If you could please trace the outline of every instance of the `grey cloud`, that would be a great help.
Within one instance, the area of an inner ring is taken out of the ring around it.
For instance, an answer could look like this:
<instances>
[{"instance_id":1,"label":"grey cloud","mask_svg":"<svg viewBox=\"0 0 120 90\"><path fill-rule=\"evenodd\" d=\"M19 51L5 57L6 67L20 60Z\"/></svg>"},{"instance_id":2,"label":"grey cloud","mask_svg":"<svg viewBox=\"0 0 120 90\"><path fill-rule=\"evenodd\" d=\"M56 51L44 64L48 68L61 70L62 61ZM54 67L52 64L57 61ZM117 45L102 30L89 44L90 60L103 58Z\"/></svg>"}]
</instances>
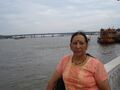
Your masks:
<instances>
[{"instance_id":1,"label":"grey cloud","mask_svg":"<svg viewBox=\"0 0 120 90\"><path fill-rule=\"evenodd\" d=\"M120 9L119 11L120 6L118 3L113 0L69 0L1 0L0 3L0 29L3 31L0 31L0 32L4 32L7 33L7 29L9 34L11 30L11 33L22 33L43 32L51 32L59 30L72 30L76 29L76 30L80 29L84 29L91 28L91 30L96 29L96 31L99 27L113 25L119 26L118 20L116 19L120 19L119 13L120 15Z\"/></svg>"}]
</instances>

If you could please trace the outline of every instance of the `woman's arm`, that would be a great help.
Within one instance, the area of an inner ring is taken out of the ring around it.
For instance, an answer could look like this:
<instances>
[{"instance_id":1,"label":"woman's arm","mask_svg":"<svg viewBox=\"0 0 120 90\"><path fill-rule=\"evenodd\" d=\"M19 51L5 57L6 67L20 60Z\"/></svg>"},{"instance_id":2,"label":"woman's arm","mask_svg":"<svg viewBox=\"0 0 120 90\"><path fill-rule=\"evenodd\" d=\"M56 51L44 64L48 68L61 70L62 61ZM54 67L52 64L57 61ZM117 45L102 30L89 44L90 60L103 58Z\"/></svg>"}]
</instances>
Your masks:
<instances>
[{"instance_id":1,"label":"woman's arm","mask_svg":"<svg viewBox=\"0 0 120 90\"><path fill-rule=\"evenodd\" d=\"M55 71L52 76L48 83L46 90L54 90L57 80L62 77L62 75L56 71Z\"/></svg>"},{"instance_id":2,"label":"woman's arm","mask_svg":"<svg viewBox=\"0 0 120 90\"><path fill-rule=\"evenodd\" d=\"M111 90L110 87L108 80L109 79L103 81L99 83L98 84L99 89L100 87L100 90Z\"/></svg>"}]
</instances>

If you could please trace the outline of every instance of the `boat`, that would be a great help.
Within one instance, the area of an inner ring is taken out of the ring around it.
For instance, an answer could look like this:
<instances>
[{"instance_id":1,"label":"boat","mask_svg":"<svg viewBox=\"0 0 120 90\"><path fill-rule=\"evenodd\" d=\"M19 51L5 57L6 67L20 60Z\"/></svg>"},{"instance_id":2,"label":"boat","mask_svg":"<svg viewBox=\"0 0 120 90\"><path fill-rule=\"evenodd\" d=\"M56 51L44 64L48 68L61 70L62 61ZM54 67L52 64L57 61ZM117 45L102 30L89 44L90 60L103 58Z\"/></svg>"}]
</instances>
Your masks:
<instances>
[{"instance_id":1,"label":"boat","mask_svg":"<svg viewBox=\"0 0 120 90\"><path fill-rule=\"evenodd\" d=\"M97 41L99 42L97 43L104 44L112 44L118 42L120 42L119 37L120 39L120 34L119 33L116 29L112 28L107 28L109 29L101 29L100 32L100 36L99 36Z\"/></svg>"}]
</instances>

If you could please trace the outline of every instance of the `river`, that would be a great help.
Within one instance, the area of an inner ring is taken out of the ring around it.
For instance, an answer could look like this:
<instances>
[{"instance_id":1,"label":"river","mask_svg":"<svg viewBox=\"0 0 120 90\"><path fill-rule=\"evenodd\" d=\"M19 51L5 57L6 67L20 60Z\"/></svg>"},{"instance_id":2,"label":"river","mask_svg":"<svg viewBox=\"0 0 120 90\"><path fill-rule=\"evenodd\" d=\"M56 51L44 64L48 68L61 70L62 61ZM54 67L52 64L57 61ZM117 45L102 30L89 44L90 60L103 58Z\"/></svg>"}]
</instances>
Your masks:
<instances>
[{"instance_id":1,"label":"river","mask_svg":"<svg viewBox=\"0 0 120 90\"><path fill-rule=\"evenodd\" d=\"M69 36L65 36L63 37L54 37L34 38L28 38L16 40L12 39L1 39L0 42L0 90L45 90L47 83L53 71L54 71L57 64L64 55L71 53L70 49L69 48L69 42L70 38ZM104 64L115 58L120 55L120 44L105 45L101 45L97 43L97 36L92 36L90 41L89 42L88 52L92 55L95 56L101 60Z\"/></svg>"}]
</instances>

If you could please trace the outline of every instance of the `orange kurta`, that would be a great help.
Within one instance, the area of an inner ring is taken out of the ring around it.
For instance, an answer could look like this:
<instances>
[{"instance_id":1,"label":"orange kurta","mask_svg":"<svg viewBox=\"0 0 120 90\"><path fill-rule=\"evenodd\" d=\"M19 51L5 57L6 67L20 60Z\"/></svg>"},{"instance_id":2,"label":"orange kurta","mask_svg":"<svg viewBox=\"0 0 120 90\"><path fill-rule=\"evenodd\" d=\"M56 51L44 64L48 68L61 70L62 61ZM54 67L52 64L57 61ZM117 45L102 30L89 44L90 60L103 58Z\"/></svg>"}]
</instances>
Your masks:
<instances>
[{"instance_id":1,"label":"orange kurta","mask_svg":"<svg viewBox=\"0 0 120 90\"><path fill-rule=\"evenodd\" d=\"M88 61L83 65L81 66L77 65L73 65L72 62L71 57L73 56L68 55L70 56L67 56L63 57L63 58L57 66L57 71L63 75L64 82L65 84L66 90L99 90L98 85L97 87L97 83L107 79L108 78L107 73L105 70L104 66L105 65L101 63L98 59L90 57Z\"/></svg>"}]
</instances>

